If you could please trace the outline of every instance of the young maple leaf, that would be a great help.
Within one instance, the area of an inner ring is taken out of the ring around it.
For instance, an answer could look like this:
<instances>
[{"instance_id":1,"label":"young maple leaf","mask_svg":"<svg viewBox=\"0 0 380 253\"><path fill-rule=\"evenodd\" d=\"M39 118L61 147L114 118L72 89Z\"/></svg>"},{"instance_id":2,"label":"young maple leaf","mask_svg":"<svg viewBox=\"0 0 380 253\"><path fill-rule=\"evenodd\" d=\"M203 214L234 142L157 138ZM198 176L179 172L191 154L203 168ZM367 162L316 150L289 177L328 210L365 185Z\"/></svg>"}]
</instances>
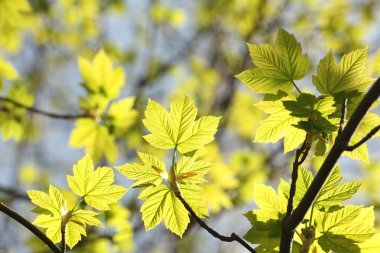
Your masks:
<instances>
[{"instance_id":1,"label":"young maple leaf","mask_svg":"<svg viewBox=\"0 0 380 253\"><path fill-rule=\"evenodd\" d=\"M117 202L127 191L124 187L117 185L113 185L114 179L114 173L112 169L107 167L101 167L94 170L93 162L87 154L85 157L78 161L78 162L73 168L73 176L68 175L67 180L70 188L73 192L79 196L83 197L86 203L91 206L99 210L109 210L109 205Z\"/></svg>"},{"instance_id":2,"label":"young maple leaf","mask_svg":"<svg viewBox=\"0 0 380 253\"><path fill-rule=\"evenodd\" d=\"M61 242L63 236L62 231L64 231L65 243L72 249L80 240L82 235L86 236L86 225L102 226L102 225L99 219L95 217L97 213L92 211L79 209L71 210L67 210L65 201L61 192L51 184L49 187L49 194L36 190L30 190L27 192L33 204L37 205L39 208L35 209L35 211L38 215L33 224L46 229L46 235L52 242L57 243Z\"/></svg>"},{"instance_id":3,"label":"young maple leaf","mask_svg":"<svg viewBox=\"0 0 380 253\"><path fill-rule=\"evenodd\" d=\"M144 139L149 142L152 146L162 149L170 149L177 147L180 153L184 154L198 149L211 142L214 138L220 118L221 117L207 116L203 116L196 120L197 110L193 101L188 96L183 96L170 103L170 108L169 112L158 103L152 100L149 100L145 114L145 118L143 121L145 127L152 133L144 136Z\"/></svg>"}]
</instances>

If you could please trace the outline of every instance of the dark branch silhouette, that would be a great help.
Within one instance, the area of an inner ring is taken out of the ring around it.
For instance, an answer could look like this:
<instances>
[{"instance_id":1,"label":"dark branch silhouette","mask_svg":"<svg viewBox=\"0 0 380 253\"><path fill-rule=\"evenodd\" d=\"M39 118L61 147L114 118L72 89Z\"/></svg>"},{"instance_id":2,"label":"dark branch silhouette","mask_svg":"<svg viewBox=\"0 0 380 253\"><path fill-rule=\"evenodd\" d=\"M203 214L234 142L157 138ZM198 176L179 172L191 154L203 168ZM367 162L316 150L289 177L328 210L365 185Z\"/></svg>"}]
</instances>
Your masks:
<instances>
[{"instance_id":1,"label":"dark branch silhouette","mask_svg":"<svg viewBox=\"0 0 380 253\"><path fill-rule=\"evenodd\" d=\"M348 146L344 149L347 151L352 151L354 150L363 144L375 135L380 129L380 125L379 125L373 129L361 140L357 143L351 146Z\"/></svg>"},{"instance_id":2,"label":"dark branch silhouette","mask_svg":"<svg viewBox=\"0 0 380 253\"><path fill-rule=\"evenodd\" d=\"M294 210L292 214L283 220L282 226L283 224L280 247L280 253L290 253L292 248L293 236L295 230L301 223L304 219L306 214L312 205L338 160L344 151L346 151L350 140L362 120L372 105L380 95L380 78L378 78L369 90L355 110L342 132L339 134L326 158L311 184L299 204ZM368 140L369 138L362 139Z\"/></svg>"},{"instance_id":3,"label":"dark branch silhouette","mask_svg":"<svg viewBox=\"0 0 380 253\"><path fill-rule=\"evenodd\" d=\"M56 246L48 237L31 223L24 218L16 212L11 209L1 202L0 203L0 211L4 213L8 216L16 221L20 224L22 225L34 234L52 250L52 252L57 253L62 253L61 249Z\"/></svg>"},{"instance_id":4,"label":"dark branch silhouette","mask_svg":"<svg viewBox=\"0 0 380 253\"><path fill-rule=\"evenodd\" d=\"M180 193L180 192L176 191L176 196L182 203L189 212L192 218L203 228L210 234L216 238L217 238L222 241L229 242L235 241L239 243L252 253L257 253L248 243L244 241L241 237L234 233L231 234L231 236L225 236L220 234L216 231L208 226L202 219L198 217L194 211L190 206L183 198Z\"/></svg>"}]
</instances>

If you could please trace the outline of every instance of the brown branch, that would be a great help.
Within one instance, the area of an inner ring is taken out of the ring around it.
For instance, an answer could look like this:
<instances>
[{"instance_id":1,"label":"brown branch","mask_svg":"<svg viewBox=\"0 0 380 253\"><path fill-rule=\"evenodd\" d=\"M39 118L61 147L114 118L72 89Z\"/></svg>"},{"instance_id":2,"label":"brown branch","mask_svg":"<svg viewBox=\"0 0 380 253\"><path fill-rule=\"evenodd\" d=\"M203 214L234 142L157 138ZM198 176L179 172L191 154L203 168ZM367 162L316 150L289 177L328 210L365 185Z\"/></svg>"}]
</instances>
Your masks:
<instances>
[{"instance_id":1,"label":"brown branch","mask_svg":"<svg viewBox=\"0 0 380 253\"><path fill-rule=\"evenodd\" d=\"M347 99L346 97L343 101L343 102L341 110L341 117L339 127L338 133L339 135L342 131L345 123L347 112Z\"/></svg>"},{"instance_id":2,"label":"brown branch","mask_svg":"<svg viewBox=\"0 0 380 253\"><path fill-rule=\"evenodd\" d=\"M347 147L350 140L363 118L370 108L380 95L380 78L378 78L369 90L355 110L342 132L336 139L325 160L299 204L288 218L283 220L283 226L280 247L280 253L290 253L291 251L293 236L295 230L301 223L304 219L306 214L312 205L338 160Z\"/></svg>"},{"instance_id":3,"label":"brown branch","mask_svg":"<svg viewBox=\"0 0 380 253\"><path fill-rule=\"evenodd\" d=\"M210 227L200 218L199 218L190 206L183 198L180 193L180 192L176 191L176 196L182 203L188 211L193 219L203 228L209 233L216 238L217 238L222 241L229 242L236 241L246 248L249 252L257 253L248 243L244 241L241 237L234 233L231 234L231 236L225 236L220 234L216 231Z\"/></svg>"},{"instance_id":4,"label":"brown branch","mask_svg":"<svg viewBox=\"0 0 380 253\"><path fill-rule=\"evenodd\" d=\"M60 249L42 232L27 220L16 212L11 209L1 202L0 203L0 211L4 213L22 225L34 234L52 250L52 252L57 253L62 253Z\"/></svg>"},{"instance_id":5,"label":"brown branch","mask_svg":"<svg viewBox=\"0 0 380 253\"><path fill-rule=\"evenodd\" d=\"M72 120L82 118L88 118L92 116L90 115L85 113L81 114L60 114L46 111L32 107L27 106L21 103L9 98L5 97L0 97L0 101L2 101L10 103L20 108L23 108L29 111L30 112L34 113L48 117L57 119L68 120Z\"/></svg>"},{"instance_id":6,"label":"brown branch","mask_svg":"<svg viewBox=\"0 0 380 253\"><path fill-rule=\"evenodd\" d=\"M310 149L310 145L308 143L308 134L306 134L306 137L304 142L300 148L296 150L296 152L295 159L293 163L292 176L287 207L287 212L285 217L291 215L293 210L293 204L294 198L296 191L296 184L298 177L298 170L300 165L304 162L307 157L308 153Z\"/></svg>"},{"instance_id":7,"label":"brown branch","mask_svg":"<svg viewBox=\"0 0 380 253\"><path fill-rule=\"evenodd\" d=\"M347 146L345 149L345 151L352 151L354 150L363 144L375 135L380 129L380 125L379 125L373 129L361 140L357 143L351 146Z\"/></svg>"}]
</instances>

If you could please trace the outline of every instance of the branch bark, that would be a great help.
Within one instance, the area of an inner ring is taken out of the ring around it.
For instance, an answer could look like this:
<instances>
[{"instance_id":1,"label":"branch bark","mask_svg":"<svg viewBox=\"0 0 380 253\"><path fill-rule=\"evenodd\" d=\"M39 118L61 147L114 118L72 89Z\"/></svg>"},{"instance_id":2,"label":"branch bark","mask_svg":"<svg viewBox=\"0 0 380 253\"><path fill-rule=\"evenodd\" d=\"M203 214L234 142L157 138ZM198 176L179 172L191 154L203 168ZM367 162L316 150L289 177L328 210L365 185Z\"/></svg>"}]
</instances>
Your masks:
<instances>
[{"instance_id":1,"label":"branch bark","mask_svg":"<svg viewBox=\"0 0 380 253\"><path fill-rule=\"evenodd\" d=\"M241 237L234 233L231 234L231 236L225 236L220 234L216 231L210 227L200 218L195 213L190 206L183 198L180 193L180 192L176 191L176 196L182 203L189 212L192 218L203 228L209 233L216 238L217 238L222 241L229 242L236 241L246 248L249 252L256 253L257 253L248 243L244 241Z\"/></svg>"},{"instance_id":2,"label":"branch bark","mask_svg":"<svg viewBox=\"0 0 380 253\"><path fill-rule=\"evenodd\" d=\"M307 212L310 208L315 200L329 175L333 169L336 163L342 154L346 149L350 140L363 118L370 108L380 95L380 78L378 78L364 97L352 115L342 132L337 137L334 144L307 191L299 204L288 218L283 220L283 225L280 248L280 253L290 253L291 249L294 231L301 223L304 219Z\"/></svg>"},{"instance_id":3,"label":"branch bark","mask_svg":"<svg viewBox=\"0 0 380 253\"><path fill-rule=\"evenodd\" d=\"M32 224L27 220L16 212L1 202L0 203L0 211L4 213L8 216L16 221L20 224L22 225L34 234L52 250L52 252L57 253L62 253L61 249L54 244L47 236Z\"/></svg>"}]
</instances>

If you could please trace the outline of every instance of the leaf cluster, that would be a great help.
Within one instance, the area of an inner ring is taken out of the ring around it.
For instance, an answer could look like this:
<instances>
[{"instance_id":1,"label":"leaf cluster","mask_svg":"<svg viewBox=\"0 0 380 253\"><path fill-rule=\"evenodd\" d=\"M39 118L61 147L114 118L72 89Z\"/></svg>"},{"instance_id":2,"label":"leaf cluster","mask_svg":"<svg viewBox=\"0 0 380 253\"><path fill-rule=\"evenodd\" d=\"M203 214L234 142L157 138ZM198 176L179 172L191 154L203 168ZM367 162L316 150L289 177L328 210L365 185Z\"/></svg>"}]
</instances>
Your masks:
<instances>
[{"instance_id":1,"label":"leaf cluster","mask_svg":"<svg viewBox=\"0 0 380 253\"><path fill-rule=\"evenodd\" d=\"M147 230L154 229L163 219L166 227L181 237L186 229L190 220L188 211L177 197L179 193L199 217L208 217L208 211L204 200L201 195L202 189L199 184L205 181L204 176L211 167L210 163L199 159L200 152L205 150L204 146L212 141L218 125L219 117L205 116L196 119L197 109L193 101L188 97L182 96L170 103L170 110L168 111L155 101L149 99L145 114L144 125L151 132L143 137L154 147L162 149L173 149L171 166L167 169L164 162L155 156L139 152L138 155L142 163L128 163L116 168L128 178L137 181L131 186L144 189L138 197L146 202L141 206L142 218ZM177 150L181 155L177 160Z\"/></svg>"},{"instance_id":2,"label":"leaf cluster","mask_svg":"<svg viewBox=\"0 0 380 253\"><path fill-rule=\"evenodd\" d=\"M67 179L69 187L72 192L80 198L74 206L69 206L61 191L52 185L49 186L49 193L37 190L29 190L27 193L33 204L39 206L33 211L38 214L33 224L46 229L46 234L51 241L55 243L63 241L72 249L81 239L81 236L86 236L86 226L101 226L102 224L98 217L98 212L86 209L82 204L83 200L89 207L101 211L109 210L111 204L116 203L127 191L124 187L113 184L114 180L114 174L112 169L107 167L101 167L94 170L93 162L88 155L77 162L73 167L73 175L68 175Z\"/></svg>"},{"instance_id":3,"label":"leaf cluster","mask_svg":"<svg viewBox=\"0 0 380 253\"><path fill-rule=\"evenodd\" d=\"M339 184L342 179L341 171L337 166L331 174L320 192L311 209L308 213L307 218L297 229L297 234L293 247L294 252L300 252L301 248L309 247L312 253L314 248L318 252L375 252L369 250L380 250L379 245L375 246L378 236L374 228L374 214L373 207L369 207L365 208L361 206L347 205L342 205L342 202L351 198L358 190L362 183L356 181ZM255 249L259 252L277 252L280 240L282 227L281 222L285 215L290 185L282 180L276 193L272 187L263 185L255 185L254 190L254 198L255 202L260 209L255 209L249 212L245 215L251 223L252 227L244 237L249 241L256 244L261 244ZM297 206L312 182L313 177L310 171L300 166L299 177L296 184L296 193L294 199L294 206ZM368 245L375 247L371 249Z\"/></svg>"}]
</instances>

